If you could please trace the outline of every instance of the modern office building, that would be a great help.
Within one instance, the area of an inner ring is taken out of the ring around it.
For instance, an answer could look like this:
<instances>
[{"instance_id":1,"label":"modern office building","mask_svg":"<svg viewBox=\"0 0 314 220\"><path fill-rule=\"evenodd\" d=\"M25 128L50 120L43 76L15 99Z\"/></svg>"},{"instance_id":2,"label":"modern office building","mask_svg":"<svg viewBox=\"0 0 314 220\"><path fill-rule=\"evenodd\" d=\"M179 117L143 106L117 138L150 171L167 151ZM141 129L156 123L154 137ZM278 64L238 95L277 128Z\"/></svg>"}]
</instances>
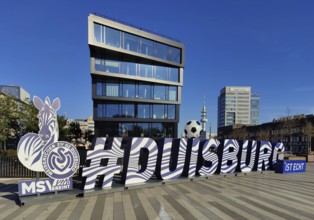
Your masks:
<instances>
[{"instance_id":1,"label":"modern office building","mask_svg":"<svg viewBox=\"0 0 314 220\"><path fill-rule=\"evenodd\" d=\"M251 118L252 113L254 116L254 123L259 121L259 96L256 93L251 99L251 87L227 86L222 89L218 98L218 128L238 124L250 125L252 121ZM251 106L252 102L254 104L253 109L255 111L251 113ZM254 114L258 113L257 115Z\"/></svg>"},{"instance_id":2,"label":"modern office building","mask_svg":"<svg viewBox=\"0 0 314 220\"><path fill-rule=\"evenodd\" d=\"M257 125L259 124L260 108L260 95L256 93L252 93L251 96L251 100L250 105L251 103L250 109L251 107L250 114L251 120L250 125Z\"/></svg>"},{"instance_id":3,"label":"modern office building","mask_svg":"<svg viewBox=\"0 0 314 220\"><path fill-rule=\"evenodd\" d=\"M28 103L30 103L30 94L25 90L21 87L17 85L0 85L0 91L4 92L5 93L13 96L19 100Z\"/></svg>"},{"instance_id":4,"label":"modern office building","mask_svg":"<svg viewBox=\"0 0 314 220\"><path fill-rule=\"evenodd\" d=\"M101 17L94 15L90 15L88 19L88 42L90 50L90 64L92 83L92 92L95 127L95 133L96 137L114 137L119 136L142 137L177 137L179 117L179 111L181 100L181 89L183 85L184 51L184 45L178 41L120 22L113 21L112 19Z\"/></svg>"}]
</instances>

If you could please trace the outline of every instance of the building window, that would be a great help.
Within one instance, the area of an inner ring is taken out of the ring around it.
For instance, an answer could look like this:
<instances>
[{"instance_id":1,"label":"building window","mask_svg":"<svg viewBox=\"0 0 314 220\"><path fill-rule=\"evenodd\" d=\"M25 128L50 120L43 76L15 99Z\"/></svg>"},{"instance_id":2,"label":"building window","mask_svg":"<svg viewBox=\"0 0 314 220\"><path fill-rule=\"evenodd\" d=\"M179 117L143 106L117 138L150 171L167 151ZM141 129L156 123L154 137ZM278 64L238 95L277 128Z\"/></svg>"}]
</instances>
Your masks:
<instances>
[{"instance_id":1,"label":"building window","mask_svg":"<svg viewBox=\"0 0 314 220\"><path fill-rule=\"evenodd\" d=\"M156 42L155 44L156 48L156 57L157 57L164 60L169 60L168 57L168 46L164 44L158 43Z\"/></svg>"},{"instance_id":2,"label":"building window","mask_svg":"<svg viewBox=\"0 0 314 220\"><path fill-rule=\"evenodd\" d=\"M166 106L162 105L155 104L154 106L153 104L153 119L165 119L165 109L164 107Z\"/></svg>"},{"instance_id":3,"label":"building window","mask_svg":"<svg viewBox=\"0 0 314 220\"><path fill-rule=\"evenodd\" d=\"M137 117L142 119L151 118L150 109L150 105L148 104L138 104L137 115Z\"/></svg>"},{"instance_id":4,"label":"building window","mask_svg":"<svg viewBox=\"0 0 314 220\"><path fill-rule=\"evenodd\" d=\"M119 48L122 48L129 51L138 52L149 56L153 56L161 59L166 60L177 63L181 63L181 50L178 48L172 47L162 43L154 41L131 34L121 31L105 26L94 23L94 38L95 42L102 43L106 43L107 45ZM123 45L120 45L122 41Z\"/></svg>"},{"instance_id":5,"label":"building window","mask_svg":"<svg viewBox=\"0 0 314 220\"><path fill-rule=\"evenodd\" d=\"M123 48L129 51L138 52L138 37L134 35L126 33L123 33Z\"/></svg>"},{"instance_id":6,"label":"building window","mask_svg":"<svg viewBox=\"0 0 314 220\"><path fill-rule=\"evenodd\" d=\"M132 104L122 104L121 113L121 117L130 118L134 118L134 105Z\"/></svg>"},{"instance_id":7,"label":"building window","mask_svg":"<svg viewBox=\"0 0 314 220\"><path fill-rule=\"evenodd\" d=\"M136 136L143 137L149 137L150 135L149 123L138 123L137 125L138 131L138 135Z\"/></svg>"},{"instance_id":8,"label":"building window","mask_svg":"<svg viewBox=\"0 0 314 220\"><path fill-rule=\"evenodd\" d=\"M117 104L106 104L106 117L109 118L116 118L120 116L119 111L119 105Z\"/></svg>"},{"instance_id":9,"label":"building window","mask_svg":"<svg viewBox=\"0 0 314 220\"><path fill-rule=\"evenodd\" d=\"M120 41L121 43L120 37L121 39L120 35L120 31L117 30L109 27L106 27L105 30L105 40L107 45L115 47L120 48Z\"/></svg>"},{"instance_id":10,"label":"building window","mask_svg":"<svg viewBox=\"0 0 314 220\"><path fill-rule=\"evenodd\" d=\"M119 131L120 135L120 136L124 137L128 137L128 136L132 137L135 136L135 132L136 134L134 123L120 123L120 133Z\"/></svg>"},{"instance_id":11,"label":"building window","mask_svg":"<svg viewBox=\"0 0 314 220\"><path fill-rule=\"evenodd\" d=\"M149 65L141 64L139 66L140 70L139 72L139 76L148 78L152 78L153 76L153 66Z\"/></svg>"},{"instance_id":12,"label":"building window","mask_svg":"<svg viewBox=\"0 0 314 220\"><path fill-rule=\"evenodd\" d=\"M103 112L104 108L103 110L103 104L98 104L97 107L97 115L100 119L101 118L104 116Z\"/></svg>"},{"instance_id":13,"label":"building window","mask_svg":"<svg viewBox=\"0 0 314 220\"><path fill-rule=\"evenodd\" d=\"M135 96L135 84L129 83L124 83L123 86L122 91L123 89L123 97L132 98L136 97Z\"/></svg>"},{"instance_id":14,"label":"building window","mask_svg":"<svg viewBox=\"0 0 314 220\"><path fill-rule=\"evenodd\" d=\"M98 96L102 96L103 94L103 84L101 82L97 82L96 85L96 95Z\"/></svg>"},{"instance_id":15,"label":"building window","mask_svg":"<svg viewBox=\"0 0 314 220\"><path fill-rule=\"evenodd\" d=\"M170 59L172 62L179 63L181 62L181 58L180 53L181 52L180 49L172 47L170 47Z\"/></svg>"},{"instance_id":16,"label":"building window","mask_svg":"<svg viewBox=\"0 0 314 220\"><path fill-rule=\"evenodd\" d=\"M162 80L174 82L178 82L179 80L179 72L178 68L175 68L159 66L143 64L138 64L136 63L119 61L111 60L96 58L95 61L95 70L98 71L102 71L112 73L122 74L134 76L138 76L148 78L154 78Z\"/></svg>"},{"instance_id":17,"label":"building window","mask_svg":"<svg viewBox=\"0 0 314 220\"><path fill-rule=\"evenodd\" d=\"M166 87L163 85L154 85L154 99L161 100L165 100L166 98L165 93L166 95Z\"/></svg>"},{"instance_id":18,"label":"building window","mask_svg":"<svg viewBox=\"0 0 314 220\"><path fill-rule=\"evenodd\" d=\"M167 114L168 119L175 119L175 108L176 110L175 105L168 105L168 116Z\"/></svg>"},{"instance_id":19,"label":"building window","mask_svg":"<svg viewBox=\"0 0 314 220\"><path fill-rule=\"evenodd\" d=\"M177 87L173 86L169 86L169 91L168 100L173 101L177 101Z\"/></svg>"},{"instance_id":20,"label":"building window","mask_svg":"<svg viewBox=\"0 0 314 220\"><path fill-rule=\"evenodd\" d=\"M125 62L121 63L123 64L123 73L129 75L136 76L137 74L136 75L137 70L136 69L136 63Z\"/></svg>"},{"instance_id":21,"label":"building window","mask_svg":"<svg viewBox=\"0 0 314 220\"><path fill-rule=\"evenodd\" d=\"M178 82L179 80L179 72L178 68L169 68L169 81Z\"/></svg>"},{"instance_id":22,"label":"building window","mask_svg":"<svg viewBox=\"0 0 314 220\"><path fill-rule=\"evenodd\" d=\"M168 80L167 77L167 67L160 66L156 66L156 71L155 78L157 79L164 80Z\"/></svg>"},{"instance_id":23,"label":"building window","mask_svg":"<svg viewBox=\"0 0 314 220\"><path fill-rule=\"evenodd\" d=\"M105 60L104 65L105 72L116 73L120 73L119 68L119 62L117 61L109 60Z\"/></svg>"},{"instance_id":24,"label":"building window","mask_svg":"<svg viewBox=\"0 0 314 220\"><path fill-rule=\"evenodd\" d=\"M151 132L151 136L154 137L164 137L164 135L162 123L152 123Z\"/></svg>"},{"instance_id":25,"label":"building window","mask_svg":"<svg viewBox=\"0 0 314 220\"><path fill-rule=\"evenodd\" d=\"M139 84L138 89L138 98L147 99L151 99L151 86L148 84Z\"/></svg>"},{"instance_id":26,"label":"building window","mask_svg":"<svg viewBox=\"0 0 314 220\"><path fill-rule=\"evenodd\" d=\"M140 51L141 53L146 55L153 56L154 47L153 45L153 41L147 39L141 38L140 39Z\"/></svg>"},{"instance_id":27,"label":"building window","mask_svg":"<svg viewBox=\"0 0 314 220\"><path fill-rule=\"evenodd\" d=\"M103 31L102 33L103 26L96 23L94 23L94 40L99 43L103 43Z\"/></svg>"},{"instance_id":28,"label":"building window","mask_svg":"<svg viewBox=\"0 0 314 220\"><path fill-rule=\"evenodd\" d=\"M119 95L119 84L114 82L107 82L106 85L106 96L113 96L118 97Z\"/></svg>"}]
</instances>

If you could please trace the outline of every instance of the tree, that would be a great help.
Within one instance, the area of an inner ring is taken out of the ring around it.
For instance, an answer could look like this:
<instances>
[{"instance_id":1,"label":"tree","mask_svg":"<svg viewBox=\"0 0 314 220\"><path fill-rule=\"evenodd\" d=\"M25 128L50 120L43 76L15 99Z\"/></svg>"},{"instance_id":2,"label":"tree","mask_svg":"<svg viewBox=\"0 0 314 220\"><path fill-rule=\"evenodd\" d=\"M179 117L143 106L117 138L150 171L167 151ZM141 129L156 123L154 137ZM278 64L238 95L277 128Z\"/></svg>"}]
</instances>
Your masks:
<instances>
[{"instance_id":1,"label":"tree","mask_svg":"<svg viewBox=\"0 0 314 220\"><path fill-rule=\"evenodd\" d=\"M307 147L307 154L311 154L311 142L313 127L312 123L310 121L306 121L305 127L304 130L306 136L308 141L306 142L308 142Z\"/></svg>"},{"instance_id":2,"label":"tree","mask_svg":"<svg viewBox=\"0 0 314 220\"><path fill-rule=\"evenodd\" d=\"M2 93L0 95L0 140L3 144L4 150L6 150L6 143L8 139L9 138L13 138L17 136L20 130L19 127L19 121L18 123L19 116L17 100L12 96Z\"/></svg>"},{"instance_id":3,"label":"tree","mask_svg":"<svg viewBox=\"0 0 314 220\"><path fill-rule=\"evenodd\" d=\"M66 141L70 142L71 140L70 134L70 130L68 126L67 125L67 121L65 117L65 116L61 115L63 116L58 115L57 117L59 130L59 140L62 141Z\"/></svg>"},{"instance_id":4,"label":"tree","mask_svg":"<svg viewBox=\"0 0 314 220\"><path fill-rule=\"evenodd\" d=\"M26 134L27 133L38 133L39 129L38 124L38 119L37 114L38 116L38 111L36 107L35 107L33 103L27 104L24 103L21 107L21 112L20 117L22 129L22 135Z\"/></svg>"},{"instance_id":5,"label":"tree","mask_svg":"<svg viewBox=\"0 0 314 220\"><path fill-rule=\"evenodd\" d=\"M258 136L258 140L261 141L269 141L270 136L269 133L269 132L267 128L261 129L263 128L260 128Z\"/></svg>"},{"instance_id":6,"label":"tree","mask_svg":"<svg viewBox=\"0 0 314 220\"><path fill-rule=\"evenodd\" d=\"M77 122L71 122L70 124L69 131L70 137L75 139L76 140L82 136L82 132L80 128L80 124Z\"/></svg>"}]
</instances>

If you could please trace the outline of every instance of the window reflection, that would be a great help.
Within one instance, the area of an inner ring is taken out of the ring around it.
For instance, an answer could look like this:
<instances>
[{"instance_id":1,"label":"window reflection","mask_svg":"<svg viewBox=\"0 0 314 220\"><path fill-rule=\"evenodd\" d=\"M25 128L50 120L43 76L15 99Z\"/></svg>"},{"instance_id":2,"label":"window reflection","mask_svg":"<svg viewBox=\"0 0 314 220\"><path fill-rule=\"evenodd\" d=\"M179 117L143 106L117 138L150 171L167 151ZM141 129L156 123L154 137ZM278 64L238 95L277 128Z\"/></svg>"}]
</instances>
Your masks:
<instances>
[{"instance_id":1,"label":"window reflection","mask_svg":"<svg viewBox=\"0 0 314 220\"><path fill-rule=\"evenodd\" d=\"M106 117L112 118L119 117L119 105L117 104L106 104Z\"/></svg>"},{"instance_id":2,"label":"window reflection","mask_svg":"<svg viewBox=\"0 0 314 220\"><path fill-rule=\"evenodd\" d=\"M97 117L103 118L110 117L130 118L149 119L169 119L174 120L176 117L176 106L174 105L152 104L140 104L136 105L132 104L125 104L127 103L122 104L109 103L105 104L98 104L97 107Z\"/></svg>"},{"instance_id":3,"label":"window reflection","mask_svg":"<svg viewBox=\"0 0 314 220\"><path fill-rule=\"evenodd\" d=\"M105 116L103 114L103 105L102 104L98 104L97 107L97 116L101 118L101 117Z\"/></svg>"},{"instance_id":4,"label":"window reflection","mask_svg":"<svg viewBox=\"0 0 314 220\"><path fill-rule=\"evenodd\" d=\"M177 48L158 42L154 41L134 35L105 26L94 23L94 40L99 43L104 43L104 42L108 45L119 48L123 47L122 48L129 51L138 52L146 55L153 56L161 59L166 60L177 63L181 63L181 49ZM120 45L122 41L123 45Z\"/></svg>"},{"instance_id":5,"label":"window reflection","mask_svg":"<svg viewBox=\"0 0 314 220\"><path fill-rule=\"evenodd\" d=\"M136 133L134 123L120 123L120 134L122 137L126 137L130 136L131 137L135 136L135 131Z\"/></svg>"},{"instance_id":6,"label":"window reflection","mask_svg":"<svg viewBox=\"0 0 314 220\"><path fill-rule=\"evenodd\" d=\"M103 84L101 82L97 82L96 85L96 95L101 96L103 95Z\"/></svg>"},{"instance_id":7,"label":"window reflection","mask_svg":"<svg viewBox=\"0 0 314 220\"><path fill-rule=\"evenodd\" d=\"M169 91L168 100L173 101L177 101L177 87L173 86L169 86Z\"/></svg>"},{"instance_id":8,"label":"window reflection","mask_svg":"<svg viewBox=\"0 0 314 220\"><path fill-rule=\"evenodd\" d=\"M136 74L136 63L124 62L122 62L123 66L123 72L124 74L131 75L135 76Z\"/></svg>"},{"instance_id":9,"label":"window reflection","mask_svg":"<svg viewBox=\"0 0 314 220\"><path fill-rule=\"evenodd\" d=\"M141 64L139 65L140 67L140 74L138 74L142 77L151 78L153 77L153 69L152 67L154 66L149 65Z\"/></svg>"},{"instance_id":10,"label":"window reflection","mask_svg":"<svg viewBox=\"0 0 314 220\"><path fill-rule=\"evenodd\" d=\"M151 132L151 136L154 137L164 137L164 135L162 123L152 123Z\"/></svg>"},{"instance_id":11,"label":"window reflection","mask_svg":"<svg viewBox=\"0 0 314 220\"><path fill-rule=\"evenodd\" d=\"M124 41L123 48L130 51L138 52L138 37L134 35L126 33L123 33L123 37Z\"/></svg>"},{"instance_id":12,"label":"window reflection","mask_svg":"<svg viewBox=\"0 0 314 220\"><path fill-rule=\"evenodd\" d=\"M114 82L107 82L106 85L106 96L119 96L119 84Z\"/></svg>"},{"instance_id":13,"label":"window reflection","mask_svg":"<svg viewBox=\"0 0 314 220\"><path fill-rule=\"evenodd\" d=\"M161 66L156 66L156 73L155 77L156 79L167 80L167 69L169 68Z\"/></svg>"},{"instance_id":14,"label":"window reflection","mask_svg":"<svg viewBox=\"0 0 314 220\"><path fill-rule=\"evenodd\" d=\"M137 125L138 131L137 136L140 137L149 137L150 135L149 123L138 123Z\"/></svg>"},{"instance_id":15,"label":"window reflection","mask_svg":"<svg viewBox=\"0 0 314 220\"><path fill-rule=\"evenodd\" d=\"M178 82L179 80L179 72L178 68L169 68L169 81Z\"/></svg>"},{"instance_id":16,"label":"window reflection","mask_svg":"<svg viewBox=\"0 0 314 220\"><path fill-rule=\"evenodd\" d=\"M151 88L149 84L139 84L138 94L138 98L147 99L151 99Z\"/></svg>"},{"instance_id":17,"label":"window reflection","mask_svg":"<svg viewBox=\"0 0 314 220\"><path fill-rule=\"evenodd\" d=\"M117 30L112 28L106 27L105 29L106 43L107 45L120 48L120 31Z\"/></svg>"},{"instance_id":18,"label":"window reflection","mask_svg":"<svg viewBox=\"0 0 314 220\"><path fill-rule=\"evenodd\" d=\"M173 137L174 129L174 123L138 123L116 122L104 122L101 127L99 131L99 134L103 136L110 137L115 137L119 136L124 137Z\"/></svg>"},{"instance_id":19,"label":"window reflection","mask_svg":"<svg viewBox=\"0 0 314 220\"><path fill-rule=\"evenodd\" d=\"M105 60L105 71L108 72L114 73L118 73L120 72L119 69L119 62L117 61L109 60Z\"/></svg>"},{"instance_id":20,"label":"window reflection","mask_svg":"<svg viewBox=\"0 0 314 220\"><path fill-rule=\"evenodd\" d=\"M150 105L148 104L138 104L138 108L137 112L138 118L142 118L143 119L147 118L151 118L150 111Z\"/></svg>"},{"instance_id":21,"label":"window reflection","mask_svg":"<svg viewBox=\"0 0 314 220\"><path fill-rule=\"evenodd\" d=\"M170 61L178 63L182 62L181 61L180 52L181 52L179 48L177 48L171 47L170 50L171 57Z\"/></svg>"},{"instance_id":22,"label":"window reflection","mask_svg":"<svg viewBox=\"0 0 314 220\"><path fill-rule=\"evenodd\" d=\"M158 43L157 42L155 43L156 47L156 57L166 60L169 60L167 59L168 57L168 46L164 44Z\"/></svg>"},{"instance_id":23,"label":"window reflection","mask_svg":"<svg viewBox=\"0 0 314 220\"><path fill-rule=\"evenodd\" d=\"M140 52L146 55L153 56L153 41L147 39L141 38L140 39Z\"/></svg>"},{"instance_id":24,"label":"window reflection","mask_svg":"<svg viewBox=\"0 0 314 220\"><path fill-rule=\"evenodd\" d=\"M123 97L134 98L135 96L135 84L129 83L124 83L123 86Z\"/></svg>"},{"instance_id":25,"label":"window reflection","mask_svg":"<svg viewBox=\"0 0 314 220\"><path fill-rule=\"evenodd\" d=\"M96 23L94 23L94 40L97 42L101 43L101 34L102 34L101 32L102 26Z\"/></svg>"},{"instance_id":26,"label":"window reflection","mask_svg":"<svg viewBox=\"0 0 314 220\"><path fill-rule=\"evenodd\" d=\"M168 113L167 118L170 119L175 119L175 105L168 105Z\"/></svg>"},{"instance_id":27,"label":"window reflection","mask_svg":"<svg viewBox=\"0 0 314 220\"><path fill-rule=\"evenodd\" d=\"M179 81L179 72L178 68L165 67L161 66L157 66L144 64L140 64L128 62L119 61L102 59L96 58L95 61L95 70L98 71L103 71L112 73L127 74L125 75L139 76L147 78L154 78L162 80L177 82Z\"/></svg>"},{"instance_id":28,"label":"window reflection","mask_svg":"<svg viewBox=\"0 0 314 220\"><path fill-rule=\"evenodd\" d=\"M153 105L153 119L163 119L165 118L165 114L164 105L159 105L155 104L157 105Z\"/></svg>"},{"instance_id":29,"label":"window reflection","mask_svg":"<svg viewBox=\"0 0 314 220\"><path fill-rule=\"evenodd\" d=\"M134 118L134 105L132 104L122 104L122 106L121 117L130 118Z\"/></svg>"},{"instance_id":30,"label":"window reflection","mask_svg":"<svg viewBox=\"0 0 314 220\"><path fill-rule=\"evenodd\" d=\"M164 100L166 99L165 94L166 94L165 92L165 88L167 88L163 85L154 85L154 99L160 100Z\"/></svg>"}]
</instances>

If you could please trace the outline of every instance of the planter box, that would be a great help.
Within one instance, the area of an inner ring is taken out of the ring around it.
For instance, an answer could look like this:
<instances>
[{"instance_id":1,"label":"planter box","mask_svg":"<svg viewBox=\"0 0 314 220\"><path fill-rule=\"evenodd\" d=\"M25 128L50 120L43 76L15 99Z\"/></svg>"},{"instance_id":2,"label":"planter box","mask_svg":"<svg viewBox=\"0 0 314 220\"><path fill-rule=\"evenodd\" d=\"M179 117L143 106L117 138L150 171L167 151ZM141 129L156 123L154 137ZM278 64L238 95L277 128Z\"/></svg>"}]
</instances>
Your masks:
<instances>
[{"instance_id":1,"label":"planter box","mask_svg":"<svg viewBox=\"0 0 314 220\"><path fill-rule=\"evenodd\" d=\"M284 173L282 174L290 173L294 173L305 172L306 170L306 161L304 160L285 160L281 161L278 161L278 164L276 165L275 172L278 173Z\"/></svg>"}]
</instances>

